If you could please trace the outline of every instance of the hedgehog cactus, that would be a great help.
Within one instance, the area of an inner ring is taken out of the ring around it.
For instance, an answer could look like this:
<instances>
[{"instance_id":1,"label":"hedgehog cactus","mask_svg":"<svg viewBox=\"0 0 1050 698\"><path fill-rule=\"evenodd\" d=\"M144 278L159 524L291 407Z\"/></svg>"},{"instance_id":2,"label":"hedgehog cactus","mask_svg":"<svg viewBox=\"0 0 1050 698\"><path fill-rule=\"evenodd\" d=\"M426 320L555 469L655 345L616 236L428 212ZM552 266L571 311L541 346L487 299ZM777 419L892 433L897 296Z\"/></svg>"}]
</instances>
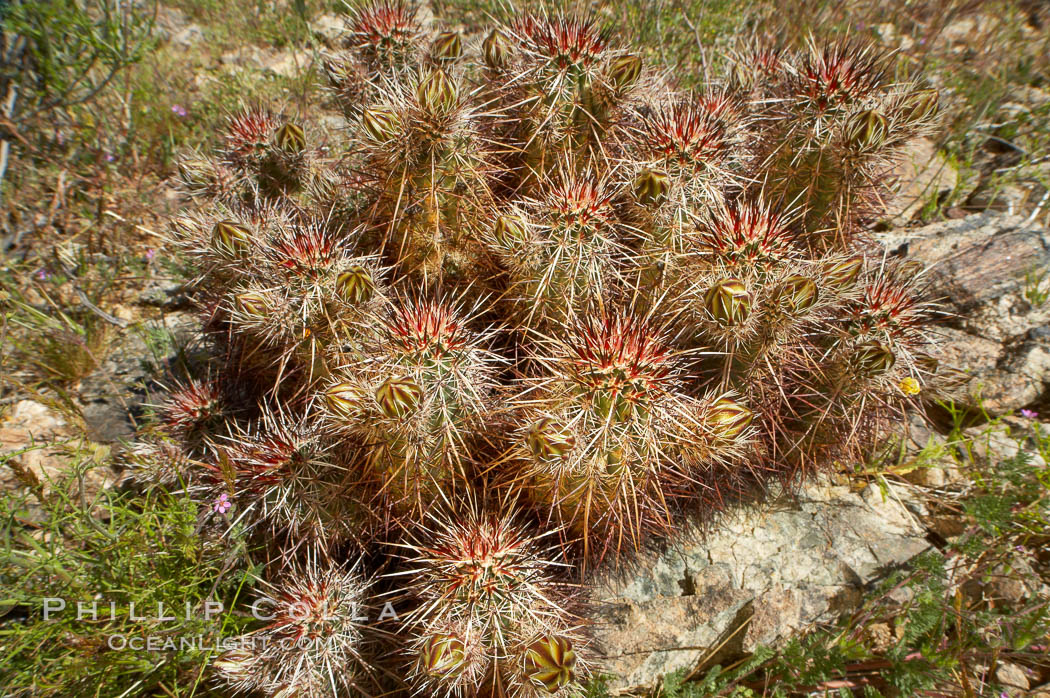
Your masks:
<instances>
[{"instance_id":1,"label":"hedgehog cactus","mask_svg":"<svg viewBox=\"0 0 1050 698\"><path fill-rule=\"evenodd\" d=\"M491 247L506 268L512 303L509 313L514 317L514 324L522 331L543 331L563 325L593 302L607 300L617 288L622 288L620 262L629 258L631 251L622 240L625 231L615 218L614 200L617 192L612 183L596 177L592 171L579 172L572 162L565 162L547 179L542 197L512 202L508 213L497 219L491 234Z\"/></svg>"},{"instance_id":2,"label":"hedgehog cactus","mask_svg":"<svg viewBox=\"0 0 1050 698\"><path fill-rule=\"evenodd\" d=\"M445 273L467 280L486 262L479 237L486 222L481 213L493 207L490 186L493 168L480 131L475 106L470 103L467 85L453 66L422 67L405 79L407 83L393 83L377 96L382 101L365 109L361 115L359 148L377 192L367 214L367 224L372 243L398 264L400 272L437 280Z\"/></svg>"},{"instance_id":3,"label":"hedgehog cactus","mask_svg":"<svg viewBox=\"0 0 1050 698\"><path fill-rule=\"evenodd\" d=\"M348 365L336 372L335 382L323 391L333 430L341 431L361 445L363 456L397 508L420 511L466 484L474 441L483 437L488 418L494 410L493 401L499 357L485 346L491 341L486 335L471 328L472 315L460 311L453 303L418 299L396 300L380 323L381 330Z\"/></svg>"},{"instance_id":4,"label":"hedgehog cactus","mask_svg":"<svg viewBox=\"0 0 1050 698\"><path fill-rule=\"evenodd\" d=\"M408 546L390 573L409 612L394 639L411 659L406 681L424 694L530 696L575 693L589 663L584 622L576 618L563 582L597 566L627 563L649 540L670 540L684 517L704 521L731 501L760 493L771 479L787 484L862 452L921 396L949 394L959 375L939 364L926 327L937 309L922 297L922 269L888 260L864 230L879 214L884 173L911 138L933 128L937 92L890 80L887 59L853 43L806 44L796 51L754 47L741 54L727 79L694 92L678 90L593 17L528 12L474 36L424 27L410 3L378 0L355 9L323 62L332 98L348 120L343 147L332 148L308 113L291 116L255 106L232 117L214 158L188 153L178 171L196 210L173 220L171 237L197 272L191 287L201 312L206 353L196 379L175 381L152 438L134 457L167 485L183 483L195 496L234 507L224 518L257 538L311 599L318 584L364 593L357 583L301 572L303 561L361 556L374 563L384 546ZM337 623L347 645L329 656L224 658L217 667L240 688L328 695L349 691L341 664L356 661L356 629ZM303 632L286 623L260 632Z\"/></svg>"},{"instance_id":5,"label":"hedgehog cactus","mask_svg":"<svg viewBox=\"0 0 1050 698\"><path fill-rule=\"evenodd\" d=\"M624 314L609 316L596 312L563 329L562 336L551 340L547 353L536 358L544 370L523 388L519 398L522 417L514 456L523 463L518 474L532 496L552 520L582 539L585 552L601 558L608 552L636 549L651 529L671 530L677 501L689 493L692 472L710 460L734 453L733 443L745 437L743 428L731 434L718 425L716 399L692 397L685 388L689 377L683 357L672 350L670 338L646 319Z\"/></svg>"},{"instance_id":6,"label":"hedgehog cactus","mask_svg":"<svg viewBox=\"0 0 1050 698\"><path fill-rule=\"evenodd\" d=\"M840 249L851 244L860 230L859 222L879 213L879 179L903 144L929 129L937 108L937 93L907 84L892 84L887 76L889 61L869 48L843 41L819 47L812 39L798 58L780 57L780 69L757 87L771 104L758 118L765 135L758 157L762 167L760 187L802 207L803 223L801 231L809 247L819 250Z\"/></svg>"},{"instance_id":7,"label":"hedgehog cactus","mask_svg":"<svg viewBox=\"0 0 1050 698\"><path fill-rule=\"evenodd\" d=\"M288 573L271 591L253 602L252 609L257 616L268 618L266 625L229 644L237 647L222 654L213 664L219 680L233 692L255 691L269 697L301 696L305 698L330 698L352 694L369 671L363 659L365 639L362 630L362 619L367 617L368 583L357 570L328 567L314 563Z\"/></svg>"},{"instance_id":8,"label":"hedgehog cactus","mask_svg":"<svg viewBox=\"0 0 1050 698\"><path fill-rule=\"evenodd\" d=\"M576 654L587 649L576 620L568 609L573 598L567 586L556 581L560 567L546 550L516 522L512 511L500 516L468 513L453 521L435 519L432 532L421 542L407 544L406 568L395 575L411 579L403 595L415 608L405 617L402 631L406 638L410 679L415 689L427 695L474 696L480 687L491 694L530 698L551 694L570 695L580 692L580 680L587 676L587 663Z\"/></svg>"}]
</instances>

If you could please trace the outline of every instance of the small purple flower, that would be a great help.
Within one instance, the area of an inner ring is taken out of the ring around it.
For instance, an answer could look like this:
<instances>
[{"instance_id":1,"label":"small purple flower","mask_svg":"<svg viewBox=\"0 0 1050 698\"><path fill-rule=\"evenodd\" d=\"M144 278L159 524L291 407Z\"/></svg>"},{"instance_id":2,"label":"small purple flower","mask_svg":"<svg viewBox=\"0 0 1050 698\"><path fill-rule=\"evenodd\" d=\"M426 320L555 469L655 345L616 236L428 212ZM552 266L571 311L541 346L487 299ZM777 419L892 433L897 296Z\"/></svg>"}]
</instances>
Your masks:
<instances>
[{"instance_id":1,"label":"small purple flower","mask_svg":"<svg viewBox=\"0 0 1050 698\"><path fill-rule=\"evenodd\" d=\"M1020 413L1023 418L1030 419L1035 419L1038 417L1038 413L1035 411L1027 409L1021 409Z\"/></svg>"},{"instance_id":2,"label":"small purple flower","mask_svg":"<svg viewBox=\"0 0 1050 698\"><path fill-rule=\"evenodd\" d=\"M152 261L156 254L156 250L153 248L148 248L145 254L146 261Z\"/></svg>"},{"instance_id":3,"label":"small purple flower","mask_svg":"<svg viewBox=\"0 0 1050 698\"><path fill-rule=\"evenodd\" d=\"M170 110L176 115L180 117L184 117L188 114L185 108L178 104L173 104Z\"/></svg>"},{"instance_id":4,"label":"small purple flower","mask_svg":"<svg viewBox=\"0 0 1050 698\"><path fill-rule=\"evenodd\" d=\"M104 157L107 162L112 162L116 160L115 156L111 153L107 152Z\"/></svg>"},{"instance_id":5,"label":"small purple flower","mask_svg":"<svg viewBox=\"0 0 1050 698\"><path fill-rule=\"evenodd\" d=\"M918 40L919 45L925 45L926 43L926 39L923 37Z\"/></svg>"},{"instance_id":6,"label":"small purple flower","mask_svg":"<svg viewBox=\"0 0 1050 698\"><path fill-rule=\"evenodd\" d=\"M213 511L220 514L225 514L232 506L232 502L230 502L227 494L223 492L213 504Z\"/></svg>"},{"instance_id":7,"label":"small purple flower","mask_svg":"<svg viewBox=\"0 0 1050 698\"><path fill-rule=\"evenodd\" d=\"M47 270L42 268L35 275L36 279L40 281L45 281L50 278L50 274Z\"/></svg>"}]
</instances>

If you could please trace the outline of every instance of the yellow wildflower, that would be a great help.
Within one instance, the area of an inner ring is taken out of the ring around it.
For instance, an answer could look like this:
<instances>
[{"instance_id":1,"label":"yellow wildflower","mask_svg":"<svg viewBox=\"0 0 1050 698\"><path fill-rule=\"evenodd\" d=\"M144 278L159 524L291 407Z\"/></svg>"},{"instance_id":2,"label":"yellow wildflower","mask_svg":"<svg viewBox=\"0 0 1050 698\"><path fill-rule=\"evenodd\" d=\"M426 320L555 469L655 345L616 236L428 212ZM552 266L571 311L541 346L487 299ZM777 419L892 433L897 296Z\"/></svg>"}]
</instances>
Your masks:
<instances>
[{"instance_id":1,"label":"yellow wildflower","mask_svg":"<svg viewBox=\"0 0 1050 698\"><path fill-rule=\"evenodd\" d=\"M900 390L906 395L913 396L920 394L920 386L917 380L912 377L906 377L900 381L899 386Z\"/></svg>"}]
</instances>

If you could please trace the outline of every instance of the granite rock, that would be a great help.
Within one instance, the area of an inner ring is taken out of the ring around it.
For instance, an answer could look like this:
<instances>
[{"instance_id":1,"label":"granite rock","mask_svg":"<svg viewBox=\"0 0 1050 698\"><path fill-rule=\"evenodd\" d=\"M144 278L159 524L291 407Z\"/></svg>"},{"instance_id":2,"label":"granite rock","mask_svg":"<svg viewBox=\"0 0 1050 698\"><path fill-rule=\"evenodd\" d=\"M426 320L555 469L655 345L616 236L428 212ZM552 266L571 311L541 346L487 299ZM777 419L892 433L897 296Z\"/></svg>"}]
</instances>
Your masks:
<instances>
[{"instance_id":1,"label":"granite rock","mask_svg":"<svg viewBox=\"0 0 1050 698\"><path fill-rule=\"evenodd\" d=\"M65 417L47 405L33 400L21 400L13 405L0 422L0 455L7 459L6 467L0 467L0 491L22 490L27 487L38 490L40 495L47 496L54 486L69 474L71 460L62 442L73 437L73 432ZM115 474L107 467L84 468L80 483L85 498L90 502L100 490L110 487L116 479ZM97 462L105 461L109 451L94 444L78 442L77 451L81 457L87 456Z\"/></svg>"},{"instance_id":2,"label":"granite rock","mask_svg":"<svg viewBox=\"0 0 1050 698\"><path fill-rule=\"evenodd\" d=\"M917 228L892 231L881 236L881 241L897 256L923 261L929 268L930 295L942 299L947 313L940 327L935 328L945 362L973 373L970 400L994 415L1026 407L1037 407L1050 399L1050 302L1039 304L1028 296L1033 280L1050 273L1050 232L1019 217L987 212Z\"/></svg>"},{"instance_id":3,"label":"granite rock","mask_svg":"<svg viewBox=\"0 0 1050 698\"><path fill-rule=\"evenodd\" d=\"M147 387L157 376L163 374L164 368L177 352L176 346L187 344L197 332L199 318L191 311L168 312L161 323L142 323L133 325L123 330L116 344L97 369L83 379L78 385L85 435L94 442L107 443L129 441L134 437L143 405L148 402Z\"/></svg>"},{"instance_id":4,"label":"granite rock","mask_svg":"<svg viewBox=\"0 0 1050 698\"><path fill-rule=\"evenodd\" d=\"M759 645L774 645L819 621L827 620L858 602L863 585L928 548L923 529L902 504L894 490L887 499L873 486L859 493L825 483L811 483L795 496L783 496L759 505L737 509L706 536L685 536L680 544L645 559L634 572L599 582L593 593L597 639L607 654L606 671L617 677L610 688L618 689L650 685L663 675L683 668L691 669L718 649L747 652Z\"/></svg>"}]
</instances>

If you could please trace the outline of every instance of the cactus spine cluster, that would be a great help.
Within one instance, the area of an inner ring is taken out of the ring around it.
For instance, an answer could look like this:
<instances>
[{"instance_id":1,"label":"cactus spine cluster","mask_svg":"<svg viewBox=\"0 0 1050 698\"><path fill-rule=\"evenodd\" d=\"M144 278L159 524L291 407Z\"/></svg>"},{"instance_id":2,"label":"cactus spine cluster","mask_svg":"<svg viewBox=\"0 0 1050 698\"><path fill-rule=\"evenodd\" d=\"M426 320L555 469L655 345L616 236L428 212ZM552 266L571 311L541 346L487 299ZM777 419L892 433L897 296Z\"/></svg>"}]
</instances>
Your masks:
<instances>
[{"instance_id":1,"label":"cactus spine cluster","mask_svg":"<svg viewBox=\"0 0 1050 698\"><path fill-rule=\"evenodd\" d=\"M475 37L424 27L411 4L377 0L348 15L345 35L323 60L330 95L348 121L340 158L324 151L310 114L291 116L252 107L232 117L217 156L186 155L179 170L195 210L172 221L172 238L198 272L192 287L210 354L196 377L173 385L151 442L139 452L160 482L180 482L270 550L279 610L299 599L299 617L281 616L258 634L336 637L327 650L225 655L215 668L232 688L269 695L346 696L364 678L425 695L526 697L577 694L594 660L574 587L589 569L627 564L646 545L670 539L685 519L700 520L775 481L787 484L860 453L923 392L944 389L926 326L936 309L922 298L922 270L890 261L864 231L880 210L882 175L907 141L933 128L937 93L890 80L886 59L849 43L744 51L725 82L680 91L591 17L526 12ZM396 647L365 659L368 630L344 613L369 587L342 566L357 557L388 560L374 586L395 598L403 617L376 645ZM368 662L392 669L358 672Z\"/></svg>"}]
</instances>

